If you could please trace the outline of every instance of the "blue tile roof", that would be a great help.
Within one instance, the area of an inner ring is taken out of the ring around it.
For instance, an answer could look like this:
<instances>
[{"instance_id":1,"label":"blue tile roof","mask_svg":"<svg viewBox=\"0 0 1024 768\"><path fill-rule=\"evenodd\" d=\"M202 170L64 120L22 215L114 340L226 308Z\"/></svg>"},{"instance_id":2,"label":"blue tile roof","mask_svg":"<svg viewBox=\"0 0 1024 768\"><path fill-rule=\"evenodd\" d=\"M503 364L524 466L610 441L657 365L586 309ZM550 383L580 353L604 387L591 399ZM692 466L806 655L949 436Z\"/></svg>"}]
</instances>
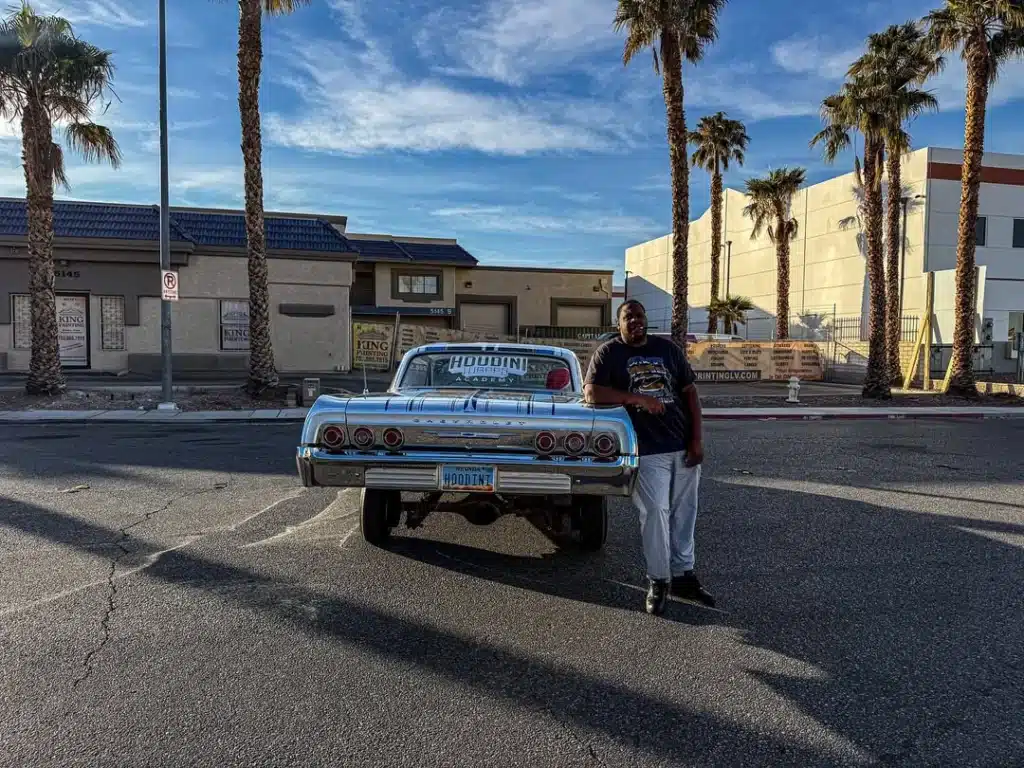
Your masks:
<instances>
[{"instance_id":1,"label":"blue tile roof","mask_svg":"<svg viewBox=\"0 0 1024 768\"><path fill-rule=\"evenodd\" d=\"M159 208L155 206L135 206L63 201L54 201L54 233L56 237L125 239L136 240L159 240ZM26 204L24 200L0 200L0 235L15 236L27 236ZM187 237L171 218L170 236L172 241L188 241Z\"/></svg>"},{"instance_id":2,"label":"blue tile roof","mask_svg":"<svg viewBox=\"0 0 1024 768\"><path fill-rule=\"evenodd\" d=\"M267 250L290 250L314 252L353 253L352 245L339 231L321 219L264 216L264 226ZM198 245L245 248L247 241L243 213L212 213L197 211L172 211L171 216L192 238Z\"/></svg>"},{"instance_id":3,"label":"blue tile roof","mask_svg":"<svg viewBox=\"0 0 1024 768\"><path fill-rule=\"evenodd\" d=\"M478 263L476 259L458 244L436 243L416 243L400 241L401 248L417 262L439 262L472 265Z\"/></svg>"},{"instance_id":4,"label":"blue tile roof","mask_svg":"<svg viewBox=\"0 0 1024 768\"><path fill-rule=\"evenodd\" d=\"M358 253L369 261L382 260L410 261L412 257L399 245L394 240L366 240L353 238L348 241Z\"/></svg>"},{"instance_id":5,"label":"blue tile roof","mask_svg":"<svg viewBox=\"0 0 1024 768\"><path fill-rule=\"evenodd\" d=\"M348 239L327 221L315 218L266 216L264 220L268 249L331 253L357 253L367 261L397 261L475 265L478 261L457 243L415 243L391 239L383 240ZM56 237L117 239L159 241L159 207L71 201L54 201L54 233ZM246 248L244 214L171 209L170 213L171 241L190 242L200 246ZM0 199L0 236L25 236L27 232L25 200Z\"/></svg>"}]
</instances>

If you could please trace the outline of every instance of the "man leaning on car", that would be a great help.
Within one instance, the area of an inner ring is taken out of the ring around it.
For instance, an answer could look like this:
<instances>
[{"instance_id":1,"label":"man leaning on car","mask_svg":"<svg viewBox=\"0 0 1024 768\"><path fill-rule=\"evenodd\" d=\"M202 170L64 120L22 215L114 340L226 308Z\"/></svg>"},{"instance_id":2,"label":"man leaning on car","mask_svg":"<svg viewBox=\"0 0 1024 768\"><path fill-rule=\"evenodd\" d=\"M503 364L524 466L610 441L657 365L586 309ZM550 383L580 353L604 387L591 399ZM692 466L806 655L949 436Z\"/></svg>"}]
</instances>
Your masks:
<instances>
[{"instance_id":1,"label":"man leaning on car","mask_svg":"<svg viewBox=\"0 0 1024 768\"><path fill-rule=\"evenodd\" d=\"M682 349L670 339L647 335L646 309L638 300L629 299L620 306L617 321L619 335L601 344L594 352L587 371L584 393L588 403L626 406L639 441L639 471L632 501L638 512L648 580L646 611L652 614L662 614L669 594L714 606L714 598L702 587L694 571L694 534L703 451L702 414L693 371Z\"/></svg>"}]
</instances>

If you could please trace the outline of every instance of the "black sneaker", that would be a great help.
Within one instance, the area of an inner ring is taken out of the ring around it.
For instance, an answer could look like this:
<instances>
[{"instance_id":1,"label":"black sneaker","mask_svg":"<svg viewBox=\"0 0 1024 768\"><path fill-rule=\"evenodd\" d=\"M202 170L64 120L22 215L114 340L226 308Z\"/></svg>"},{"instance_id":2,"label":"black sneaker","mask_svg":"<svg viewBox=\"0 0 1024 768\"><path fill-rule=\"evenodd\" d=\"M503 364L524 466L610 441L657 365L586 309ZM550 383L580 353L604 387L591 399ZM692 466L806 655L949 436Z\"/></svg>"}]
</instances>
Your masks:
<instances>
[{"instance_id":1,"label":"black sneaker","mask_svg":"<svg viewBox=\"0 0 1024 768\"><path fill-rule=\"evenodd\" d=\"M667 601L669 589L669 581L649 579L649 584L645 603L647 613L654 615L659 615L664 612Z\"/></svg>"},{"instance_id":2,"label":"black sneaker","mask_svg":"<svg viewBox=\"0 0 1024 768\"><path fill-rule=\"evenodd\" d=\"M701 584L694 571L690 570L679 576L673 576L671 590L672 595L681 599L697 601L709 607L714 607L716 603L714 598Z\"/></svg>"}]
</instances>

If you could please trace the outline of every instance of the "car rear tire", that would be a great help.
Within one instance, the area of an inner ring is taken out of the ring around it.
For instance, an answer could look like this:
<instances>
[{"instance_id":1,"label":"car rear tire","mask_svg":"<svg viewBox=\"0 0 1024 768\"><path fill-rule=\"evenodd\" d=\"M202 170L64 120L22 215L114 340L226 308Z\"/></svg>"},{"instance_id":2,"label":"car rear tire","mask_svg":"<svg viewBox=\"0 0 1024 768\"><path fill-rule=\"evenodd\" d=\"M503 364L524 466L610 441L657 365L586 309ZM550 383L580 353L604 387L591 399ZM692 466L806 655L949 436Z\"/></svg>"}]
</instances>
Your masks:
<instances>
[{"instance_id":1,"label":"car rear tire","mask_svg":"<svg viewBox=\"0 0 1024 768\"><path fill-rule=\"evenodd\" d=\"M579 534L581 547L587 552L597 552L603 548L607 540L609 523L608 499L604 497L581 496L575 500L575 510L576 524Z\"/></svg>"},{"instance_id":2,"label":"car rear tire","mask_svg":"<svg viewBox=\"0 0 1024 768\"><path fill-rule=\"evenodd\" d=\"M400 518L401 508L401 492L363 488L361 492L361 503L360 526L362 535L365 541L375 546L384 546L390 538L391 531L397 524Z\"/></svg>"}]
</instances>

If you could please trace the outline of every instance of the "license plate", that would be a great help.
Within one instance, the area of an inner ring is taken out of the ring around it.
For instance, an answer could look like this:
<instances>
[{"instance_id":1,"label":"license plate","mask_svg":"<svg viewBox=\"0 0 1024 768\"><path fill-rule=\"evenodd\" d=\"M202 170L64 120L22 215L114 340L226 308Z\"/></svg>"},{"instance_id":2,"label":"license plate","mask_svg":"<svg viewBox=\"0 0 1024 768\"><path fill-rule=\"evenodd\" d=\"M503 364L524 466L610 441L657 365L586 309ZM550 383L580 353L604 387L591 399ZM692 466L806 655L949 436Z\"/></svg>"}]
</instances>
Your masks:
<instances>
[{"instance_id":1,"label":"license plate","mask_svg":"<svg viewBox=\"0 0 1024 768\"><path fill-rule=\"evenodd\" d=\"M441 472L441 491L460 491L493 492L495 484L495 467L444 465Z\"/></svg>"}]
</instances>

